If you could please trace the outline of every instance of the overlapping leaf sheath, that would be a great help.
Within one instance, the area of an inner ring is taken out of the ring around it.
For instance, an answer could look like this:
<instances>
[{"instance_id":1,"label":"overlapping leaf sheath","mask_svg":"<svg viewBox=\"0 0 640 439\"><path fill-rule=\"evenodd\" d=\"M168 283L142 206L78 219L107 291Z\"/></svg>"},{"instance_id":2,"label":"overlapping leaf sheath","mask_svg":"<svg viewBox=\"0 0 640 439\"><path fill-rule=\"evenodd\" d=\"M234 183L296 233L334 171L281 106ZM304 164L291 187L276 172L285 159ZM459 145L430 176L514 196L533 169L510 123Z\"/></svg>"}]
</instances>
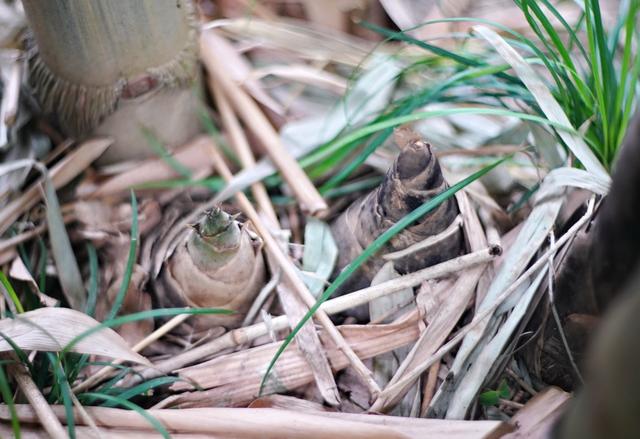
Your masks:
<instances>
[{"instance_id":1,"label":"overlapping leaf sheath","mask_svg":"<svg viewBox=\"0 0 640 439\"><path fill-rule=\"evenodd\" d=\"M421 205L447 189L447 184L443 177L438 161L432 153L429 145L419 140L411 140L403 149L388 172L380 186L364 197L356 201L333 223L332 228L339 250L338 270L342 269L357 256L380 235L403 217ZM341 291L345 292L368 286L376 273L384 263L382 255L405 249L446 230L456 218L459 212L455 199L451 198L397 235L377 254L356 273ZM463 245L462 235L459 231L432 245L422 248L394 260L395 269L401 273L408 273L446 260L459 253Z\"/></svg>"},{"instance_id":2,"label":"overlapping leaf sheath","mask_svg":"<svg viewBox=\"0 0 640 439\"><path fill-rule=\"evenodd\" d=\"M250 232L248 228L220 209L216 208L207 212L188 234L186 238L177 248L165 265L161 281L163 285L162 292L158 298L162 306L188 306L202 308L221 308L237 311L234 315L207 315L192 317L190 321L196 332L207 330L215 326L233 327L238 326L263 284L265 272L260 240Z\"/></svg>"}]
</instances>

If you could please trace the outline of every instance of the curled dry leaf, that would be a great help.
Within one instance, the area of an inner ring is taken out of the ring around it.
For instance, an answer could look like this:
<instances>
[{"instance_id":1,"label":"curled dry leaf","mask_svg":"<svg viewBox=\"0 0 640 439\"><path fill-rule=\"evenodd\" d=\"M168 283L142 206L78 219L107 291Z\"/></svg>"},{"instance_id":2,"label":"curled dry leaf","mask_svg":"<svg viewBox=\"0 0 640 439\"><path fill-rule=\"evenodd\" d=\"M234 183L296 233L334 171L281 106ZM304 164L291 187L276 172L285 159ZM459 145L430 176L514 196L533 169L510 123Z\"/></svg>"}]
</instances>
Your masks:
<instances>
[{"instance_id":1,"label":"curled dry leaf","mask_svg":"<svg viewBox=\"0 0 640 439\"><path fill-rule=\"evenodd\" d=\"M0 332L3 337L0 341L0 351L13 351L12 346L6 341L9 339L23 350L33 350L59 352L76 337L101 324L84 313L65 308L41 308L18 315L14 320L7 318L0 320ZM150 363L145 358L131 350L123 338L111 329L105 328L80 339L71 349L72 352L105 356L147 365Z\"/></svg>"},{"instance_id":2,"label":"curled dry leaf","mask_svg":"<svg viewBox=\"0 0 640 439\"><path fill-rule=\"evenodd\" d=\"M439 164L429 145L422 141L413 139L407 144L398 156L379 187L364 197L354 202L332 225L332 230L339 248L338 270L343 269L380 235L403 217L421 205L447 189L447 184L443 177ZM458 214L458 208L454 197L444 202L437 208L424 216L416 223L395 236L382 250L362 267L343 288L343 292L356 290L368 286L376 273L384 263L383 254L402 250L444 231L455 221ZM394 260L395 269L402 274L411 272L449 259L460 252L463 245L462 235L459 231L433 245L422 248Z\"/></svg>"},{"instance_id":3,"label":"curled dry leaf","mask_svg":"<svg viewBox=\"0 0 640 439\"><path fill-rule=\"evenodd\" d=\"M197 332L221 325L229 328L238 326L264 282L265 270L261 250L262 244L258 237L252 234L246 225L239 223L234 217L216 207L205 214L187 235L186 239L180 244L166 264L159 280L162 284L158 299L162 306L189 306L199 308L222 308L235 311L235 315L195 316L191 321Z\"/></svg>"}]
</instances>

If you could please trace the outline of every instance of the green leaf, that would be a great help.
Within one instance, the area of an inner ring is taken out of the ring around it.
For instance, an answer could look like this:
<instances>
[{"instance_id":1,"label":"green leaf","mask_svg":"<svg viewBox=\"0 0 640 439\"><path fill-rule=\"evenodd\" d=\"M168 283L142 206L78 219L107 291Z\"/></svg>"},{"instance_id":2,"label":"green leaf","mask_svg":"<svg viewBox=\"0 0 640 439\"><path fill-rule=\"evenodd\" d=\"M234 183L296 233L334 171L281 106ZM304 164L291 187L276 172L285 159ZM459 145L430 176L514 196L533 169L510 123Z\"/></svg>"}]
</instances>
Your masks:
<instances>
[{"instance_id":1,"label":"green leaf","mask_svg":"<svg viewBox=\"0 0 640 439\"><path fill-rule=\"evenodd\" d=\"M68 342L60 352L67 353L80 341L90 335L107 328L111 328L136 321L161 317L170 317L182 314L189 314L193 315L202 314L226 314L224 315L234 314L234 311L222 309L202 308L167 308L165 309L156 309L144 311L114 318L103 321L102 323L84 331Z\"/></svg>"},{"instance_id":2,"label":"green leaf","mask_svg":"<svg viewBox=\"0 0 640 439\"><path fill-rule=\"evenodd\" d=\"M4 272L0 271L0 282L5 289L10 299L13 303L18 313L24 313L24 309L16 293L8 279L4 273Z\"/></svg>"},{"instance_id":3,"label":"green leaf","mask_svg":"<svg viewBox=\"0 0 640 439\"><path fill-rule=\"evenodd\" d=\"M75 439L75 424L73 406L73 402L71 396L71 389L59 357L51 353L46 353L54 370L54 377L55 377L53 389L57 389L61 398L64 407L68 432L71 439Z\"/></svg>"},{"instance_id":4,"label":"green leaf","mask_svg":"<svg viewBox=\"0 0 640 439\"><path fill-rule=\"evenodd\" d=\"M83 310L86 302L86 293L76 258L73 251L69 237L66 230L55 188L49 176L45 173L44 176L44 190L46 206L46 215L49 231L49 235L53 257L56 267L59 280L66 299L71 307L76 310Z\"/></svg>"},{"instance_id":5,"label":"green leaf","mask_svg":"<svg viewBox=\"0 0 640 439\"><path fill-rule=\"evenodd\" d=\"M304 248L302 270L303 279L313 296L317 297L324 288L325 284L333 271L338 255L338 250L329 226L324 222L314 218L307 218L304 236Z\"/></svg>"},{"instance_id":6,"label":"green leaf","mask_svg":"<svg viewBox=\"0 0 640 439\"><path fill-rule=\"evenodd\" d=\"M131 189L131 201L132 219L130 244L127 262L120 287L111 310L106 320L111 320L118 314L123 302L130 284L132 273L136 259L136 253L138 238L138 217L137 200L134 191Z\"/></svg>"},{"instance_id":7,"label":"green leaf","mask_svg":"<svg viewBox=\"0 0 640 439\"><path fill-rule=\"evenodd\" d=\"M481 405L486 406L495 406L499 404L499 401L500 397L497 391L493 390L492 390L480 394L478 400Z\"/></svg>"},{"instance_id":8,"label":"green leaf","mask_svg":"<svg viewBox=\"0 0 640 439\"><path fill-rule=\"evenodd\" d=\"M105 394L88 392L81 394L84 397L93 398L113 403L136 412L142 416L166 439L170 439L170 434L160 422L154 417L141 407L125 399Z\"/></svg>"},{"instance_id":9,"label":"green leaf","mask_svg":"<svg viewBox=\"0 0 640 439\"><path fill-rule=\"evenodd\" d=\"M148 144L161 159L177 173L187 179L191 179L192 175L191 170L180 162L166 149L162 143L151 130L143 126L141 130Z\"/></svg>"},{"instance_id":10,"label":"green leaf","mask_svg":"<svg viewBox=\"0 0 640 439\"><path fill-rule=\"evenodd\" d=\"M89 260L89 270L90 274L87 303L86 308L86 314L92 317L94 316L97 299L99 279L98 260L96 249L91 243L87 243L87 252Z\"/></svg>"},{"instance_id":11,"label":"green leaf","mask_svg":"<svg viewBox=\"0 0 640 439\"><path fill-rule=\"evenodd\" d=\"M4 369L4 365L0 365L0 393L8 409L11 416L11 423L14 437L17 439L21 439L21 433L20 424L16 409L15 404L13 397L13 393L9 385Z\"/></svg>"}]
</instances>

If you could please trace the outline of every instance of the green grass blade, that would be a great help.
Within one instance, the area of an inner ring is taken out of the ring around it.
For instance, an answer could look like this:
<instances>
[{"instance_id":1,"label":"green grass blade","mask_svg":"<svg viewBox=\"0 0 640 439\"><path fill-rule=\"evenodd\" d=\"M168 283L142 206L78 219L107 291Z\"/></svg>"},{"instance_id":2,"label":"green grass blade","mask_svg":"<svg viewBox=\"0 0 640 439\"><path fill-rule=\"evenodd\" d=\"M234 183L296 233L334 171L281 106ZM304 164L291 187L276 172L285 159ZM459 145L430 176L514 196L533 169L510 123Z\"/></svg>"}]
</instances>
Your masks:
<instances>
[{"instance_id":1,"label":"green grass blade","mask_svg":"<svg viewBox=\"0 0 640 439\"><path fill-rule=\"evenodd\" d=\"M104 394L88 392L81 395L84 397L88 397L110 402L136 412L146 419L153 428L161 434L163 438L170 439L169 433L161 423L154 417L141 407L127 400L113 396Z\"/></svg>"},{"instance_id":2,"label":"green grass blade","mask_svg":"<svg viewBox=\"0 0 640 439\"><path fill-rule=\"evenodd\" d=\"M10 282L4 273L4 272L0 271L0 282L4 287L10 299L14 305L18 313L24 313L24 309L17 295Z\"/></svg>"},{"instance_id":3,"label":"green grass blade","mask_svg":"<svg viewBox=\"0 0 640 439\"><path fill-rule=\"evenodd\" d=\"M512 117L554 127L559 130L568 132L575 135L580 135L574 129L569 126L554 122L542 117L525 113L501 109L477 107L469 107L467 108L456 108L428 111L418 112L408 115L395 117L379 122L370 124L363 127L328 144L323 153L314 156L313 161L309 160L304 161L305 165L308 166L323 159L344 146L350 143L366 137L369 135L388 128L435 117L444 117L454 115L468 114L481 115L488 115L508 117Z\"/></svg>"},{"instance_id":4,"label":"green grass blade","mask_svg":"<svg viewBox=\"0 0 640 439\"><path fill-rule=\"evenodd\" d=\"M224 309L204 308L167 308L165 309L157 309L149 310L109 319L104 321L100 324L86 330L74 337L60 352L67 353L82 339L105 328L111 328L136 321L161 317L172 317L181 314L199 315L200 314L222 314L227 315L234 314L234 311Z\"/></svg>"},{"instance_id":5,"label":"green grass blade","mask_svg":"<svg viewBox=\"0 0 640 439\"><path fill-rule=\"evenodd\" d=\"M87 243L87 251L89 262L89 282L87 303L86 310L86 314L92 317L94 317L99 285L99 279L98 258L96 248L91 243Z\"/></svg>"},{"instance_id":6,"label":"green grass blade","mask_svg":"<svg viewBox=\"0 0 640 439\"><path fill-rule=\"evenodd\" d=\"M47 248L45 244L43 239L38 239L38 245L40 253L39 258L37 271L38 277L38 287L41 292L46 291L46 275L47 277L46 268L47 257L48 255Z\"/></svg>"},{"instance_id":7,"label":"green grass blade","mask_svg":"<svg viewBox=\"0 0 640 439\"><path fill-rule=\"evenodd\" d=\"M46 353L54 370L54 389L58 388L60 399L64 406L68 432L71 439L76 438L75 429L75 423L73 407L73 402L71 396L71 389L63 368L59 357L51 353Z\"/></svg>"},{"instance_id":8,"label":"green grass blade","mask_svg":"<svg viewBox=\"0 0 640 439\"><path fill-rule=\"evenodd\" d=\"M360 267L396 235L422 217L439 206L440 204L471 183L477 180L504 162L508 158L503 158L477 172L457 183L414 210L396 223L377 238L355 259L345 268L324 292L282 343L270 363L262 379L260 389L261 394L267 379L278 359L300 330L326 300Z\"/></svg>"},{"instance_id":9,"label":"green grass blade","mask_svg":"<svg viewBox=\"0 0 640 439\"><path fill-rule=\"evenodd\" d=\"M107 320L111 320L118 314L123 302L130 284L132 273L135 263L138 238L138 215L137 200L134 191L131 189L131 199L132 219L130 244L128 256L121 284L113 305L107 318Z\"/></svg>"},{"instance_id":10,"label":"green grass blade","mask_svg":"<svg viewBox=\"0 0 640 439\"><path fill-rule=\"evenodd\" d=\"M162 143L151 130L143 126L141 130L146 141L156 154L169 166L177 173L185 178L189 179L193 176L191 170L180 162L166 149Z\"/></svg>"},{"instance_id":11,"label":"green grass blade","mask_svg":"<svg viewBox=\"0 0 640 439\"><path fill-rule=\"evenodd\" d=\"M34 369L32 362L29 359L27 355L12 339L2 332L0 332L0 337L6 341L11 347L22 364L23 363L28 369L30 374L33 375Z\"/></svg>"},{"instance_id":12,"label":"green grass blade","mask_svg":"<svg viewBox=\"0 0 640 439\"><path fill-rule=\"evenodd\" d=\"M21 438L21 431L20 424L15 405L12 392L6 375L4 369L4 365L0 365L0 394L1 394L5 404L7 405L8 410L11 417L11 422L14 438L19 439Z\"/></svg>"},{"instance_id":13,"label":"green grass blade","mask_svg":"<svg viewBox=\"0 0 640 439\"><path fill-rule=\"evenodd\" d=\"M121 392L116 395L112 395L125 400L128 400L136 396L144 394L158 387L174 383L178 381L182 381L182 379L178 377L161 377L149 380L131 388L127 389L117 389ZM102 405L106 407L115 407L117 403L110 401L105 401Z\"/></svg>"}]
</instances>

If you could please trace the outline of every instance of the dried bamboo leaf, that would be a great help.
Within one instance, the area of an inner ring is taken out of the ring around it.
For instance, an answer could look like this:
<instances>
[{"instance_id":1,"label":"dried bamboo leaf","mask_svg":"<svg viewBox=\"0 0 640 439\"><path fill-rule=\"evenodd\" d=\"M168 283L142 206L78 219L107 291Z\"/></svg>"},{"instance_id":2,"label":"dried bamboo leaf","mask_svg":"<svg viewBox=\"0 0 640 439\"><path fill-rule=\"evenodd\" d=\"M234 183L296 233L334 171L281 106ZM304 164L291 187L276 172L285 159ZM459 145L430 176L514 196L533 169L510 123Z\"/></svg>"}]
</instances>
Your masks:
<instances>
[{"instance_id":1,"label":"dried bamboo leaf","mask_svg":"<svg viewBox=\"0 0 640 439\"><path fill-rule=\"evenodd\" d=\"M593 193L600 195L606 195L609 191L609 186L601 184L601 182L593 179L591 174L581 169L564 167L560 168L554 169L545 177L545 182L551 185L555 185L559 187L566 186L581 188L588 190Z\"/></svg>"},{"instance_id":2,"label":"dried bamboo leaf","mask_svg":"<svg viewBox=\"0 0 640 439\"><path fill-rule=\"evenodd\" d=\"M549 387L533 397L509 422L515 426L516 430L504 436L503 439L532 439L542 437L548 437L551 433L556 424L557 419L563 413L572 395L554 387Z\"/></svg>"},{"instance_id":3,"label":"dried bamboo leaf","mask_svg":"<svg viewBox=\"0 0 640 439\"><path fill-rule=\"evenodd\" d=\"M312 372L321 395L328 404L335 406L340 405L340 396L325 352L313 322L309 320L300 330L296 336L296 345L306 360L308 366ZM296 292L290 281L285 278L276 286L278 297L288 319L290 328L294 328L302 319L308 311L308 307ZM269 254L268 259L272 273L280 268L274 257ZM280 243L284 250L288 247L288 242L281 238Z\"/></svg>"},{"instance_id":4,"label":"dried bamboo leaf","mask_svg":"<svg viewBox=\"0 0 640 439\"><path fill-rule=\"evenodd\" d=\"M339 134L347 126L362 123L369 117L382 111L386 106L393 91L394 79L401 71L401 65L391 57L376 55L367 64L363 66L366 70L351 87L349 93L343 98L343 102L336 103L324 114L290 122L284 125L280 132L280 136L288 151L296 158L300 158L322 144L329 141ZM216 196L215 201L222 202L229 198L239 191L243 190L252 184L265 178L276 171L271 161L262 159L256 166L246 168L235 175L231 181Z\"/></svg>"},{"instance_id":5,"label":"dried bamboo leaf","mask_svg":"<svg viewBox=\"0 0 640 439\"><path fill-rule=\"evenodd\" d=\"M170 166L165 160L158 158L145 161L139 164L133 169L121 173L107 180L91 192L83 195L93 198L126 193L131 188L137 185L180 177L177 171ZM209 144L205 137L199 137L174 152L173 158L196 174L200 175L205 174L209 175L212 171L213 167L212 159L208 153Z\"/></svg>"},{"instance_id":6,"label":"dried bamboo leaf","mask_svg":"<svg viewBox=\"0 0 640 439\"><path fill-rule=\"evenodd\" d=\"M527 311L546 274L546 270L542 270L523 294L511 313L496 334L480 352L472 366L467 370L451 400L447 413L447 419L461 419L465 416L475 397L478 393L488 374L507 344L516 328L520 323L522 318Z\"/></svg>"},{"instance_id":7,"label":"dried bamboo leaf","mask_svg":"<svg viewBox=\"0 0 640 439\"><path fill-rule=\"evenodd\" d=\"M296 81L330 91L339 95L343 95L348 91L349 87L348 81L336 74L332 73L302 64L287 64L285 65L276 65L263 67L255 69L252 74L253 77L260 78L272 75L290 80Z\"/></svg>"},{"instance_id":8,"label":"dried bamboo leaf","mask_svg":"<svg viewBox=\"0 0 640 439\"><path fill-rule=\"evenodd\" d=\"M176 438L213 437L223 439L252 439L258 437L266 439L333 439L343 437L362 439L419 439L427 437L446 437L450 439L462 439L495 438L510 430L509 426L497 421L475 421L471 422L397 418L384 416L360 415L340 413L306 413L297 411L266 408L203 408L176 410L149 409L148 414L159 420ZM129 410L101 407L86 407L87 413L108 437L158 437L153 428L139 413ZM32 425L39 422L31 406L25 404L16 406L20 423L28 425L27 431L31 432ZM67 417L63 406L56 405L51 408L61 422L65 423ZM6 406L0 406L0 418L3 422L0 427L5 427L4 423L10 420L11 415ZM76 408L74 417L81 431L87 423Z\"/></svg>"},{"instance_id":9,"label":"dried bamboo leaf","mask_svg":"<svg viewBox=\"0 0 640 439\"><path fill-rule=\"evenodd\" d=\"M13 319L7 318L0 320L0 332L4 337L0 342L0 351L12 351L12 347L4 338L9 338L19 347L24 350L31 350L59 352L76 337L101 323L83 313L65 308L41 308L18 315ZM106 328L80 339L70 350L74 352L88 354L100 355L148 365L148 360L131 350L124 340L110 328Z\"/></svg>"},{"instance_id":10,"label":"dried bamboo leaf","mask_svg":"<svg viewBox=\"0 0 640 439\"><path fill-rule=\"evenodd\" d=\"M312 295L316 298L324 289L326 284L334 269L338 254L337 247L329 226L324 222L314 218L308 218L305 228L305 235L304 240L305 244L302 263L302 273L304 280Z\"/></svg>"},{"instance_id":11,"label":"dried bamboo leaf","mask_svg":"<svg viewBox=\"0 0 640 439\"><path fill-rule=\"evenodd\" d=\"M9 273L10 277L27 283L32 292L37 295L42 305L48 307L57 307L60 301L42 293L39 289L37 283L29 271L20 257L16 257L13 261Z\"/></svg>"},{"instance_id":12,"label":"dried bamboo leaf","mask_svg":"<svg viewBox=\"0 0 640 439\"><path fill-rule=\"evenodd\" d=\"M69 154L49 171L49 176L53 184L54 188L58 189L68 183L82 172L110 146L112 142L110 139L102 138L96 138L85 142L73 152ZM21 214L35 205L40 198L41 193L40 186L43 180L40 180L24 191L20 197L7 204L0 212L0 234L3 234L17 219Z\"/></svg>"},{"instance_id":13,"label":"dried bamboo leaf","mask_svg":"<svg viewBox=\"0 0 640 439\"><path fill-rule=\"evenodd\" d=\"M314 377L320 393L325 401L332 406L338 406L340 403L340 398L337 387L326 354L325 350L322 345L313 321L309 321L300 330L296 336L296 347L299 349L306 361L306 365L311 371ZM288 319L290 328L295 328L296 324L304 317L308 310L304 303L296 294L288 281L284 278L277 287L278 297Z\"/></svg>"},{"instance_id":14,"label":"dried bamboo leaf","mask_svg":"<svg viewBox=\"0 0 640 439\"><path fill-rule=\"evenodd\" d=\"M414 298L413 288L406 288L389 295L381 297L369 302L369 312L371 321L379 323L388 322L394 319L397 312L413 302ZM381 268L371 282L371 287L400 277L391 262L387 262Z\"/></svg>"},{"instance_id":15,"label":"dried bamboo leaf","mask_svg":"<svg viewBox=\"0 0 640 439\"><path fill-rule=\"evenodd\" d=\"M484 26L474 26L474 30L489 42L496 50L513 68L532 94L549 120L564 126L571 127L570 121L548 88L533 69L502 37L492 30ZM609 186L611 182L609 174L581 137L559 129L558 133L573 153L591 174L593 179L600 185Z\"/></svg>"},{"instance_id":16,"label":"dried bamboo leaf","mask_svg":"<svg viewBox=\"0 0 640 439\"><path fill-rule=\"evenodd\" d=\"M513 245L505 255L501 266L482 303L478 308L478 314L495 306L502 293L514 283L525 270L546 239L558 216L563 200L563 190L559 190L555 187L543 184L538 195L537 203L524 224ZM498 317L492 316L474 327L464 338L451 369L457 379L445 382L443 387L456 388L473 361L471 357L478 352L476 348L483 345L488 339L487 329ZM449 406L448 393L442 387L435 396L431 406L439 416L443 416ZM500 305L500 312L508 311L521 299L522 293L512 296Z\"/></svg>"},{"instance_id":17,"label":"dried bamboo leaf","mask_svg":"<svg viewBox=\"0 0 640 439\"><path fill-rule=\"evenodd\" d=\"M71 308L77 310L84 310L86 302L86 292L83 283L78 264L74 254L61 212L57 196L49 175L45 175L44 182L44 189L46 208L46 215L52 252L59 281L65 297Z\"/></svg>"},{"instance_id":18,"label":"dried bamboo leaf","mask_svg":"<svg viewBox=\"0 0 640 439\"><path fill-rule=\"evenodd\" d=\"M181 370L179 374L185 381L176 382L171 388L176 391L190 390L192 381L208 391L183 393L171 398L171 405L186 407L206 405L241 405L246 404L258 396L263 373L281 342L278 342L218 357L202 364ZM365 359L393 350L410 342L418 336L417 318L413 317L401 323L386 325L344 326L339 329L360 358ZM264 389L266 394L290 391L311 382L314 376L305 365L305 360L301 354L295 350L287 350L281 357ZM344 369L349 365L349 361L324 334L321 334L333 371ZM238 374L239 367L244 373Z\"/></svg>"}]
</instances>

